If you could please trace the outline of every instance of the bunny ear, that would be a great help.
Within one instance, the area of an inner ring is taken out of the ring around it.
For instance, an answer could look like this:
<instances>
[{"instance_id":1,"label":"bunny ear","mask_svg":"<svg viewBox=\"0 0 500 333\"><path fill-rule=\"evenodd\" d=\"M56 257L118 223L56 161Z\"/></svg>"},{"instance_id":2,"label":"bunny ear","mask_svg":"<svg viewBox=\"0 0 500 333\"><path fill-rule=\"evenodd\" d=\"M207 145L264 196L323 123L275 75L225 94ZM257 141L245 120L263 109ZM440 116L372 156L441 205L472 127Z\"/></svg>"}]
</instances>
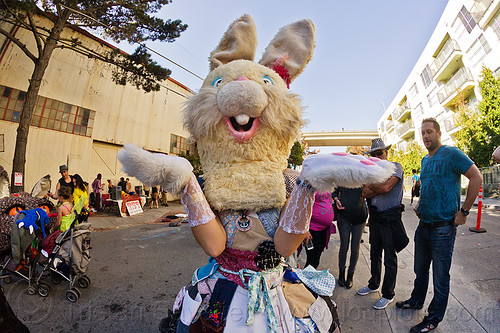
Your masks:
<instances>
[{"instance_id":1,"label":"bunny ear","mask_svg":"<svg viewBox=\"0 0 500 333\"><path fill-rule=\"evenodd\" d=\"M290 24L281 28L267 47L259 63L264 66L269 67L277 71L288 84L296 78L302 71L310 60L314 49L315 27L311 20L305 19ZM289 73L283 73L283 66L285 70Z\"/></svg>"},{"instance_id":2,"label":"bunny ear","mask_svg":"<svg viewBox=\"0 0 500 333\"><path fill-rule=\"evenodd\" d=\"M249 60L253 61L257 44L257 36L255 24L251 16L247 14L245 14L231 24L215 50L210 54L210 69L211 71L216 68L231 61L241 59Z\"/></svg>"}]
</instances>

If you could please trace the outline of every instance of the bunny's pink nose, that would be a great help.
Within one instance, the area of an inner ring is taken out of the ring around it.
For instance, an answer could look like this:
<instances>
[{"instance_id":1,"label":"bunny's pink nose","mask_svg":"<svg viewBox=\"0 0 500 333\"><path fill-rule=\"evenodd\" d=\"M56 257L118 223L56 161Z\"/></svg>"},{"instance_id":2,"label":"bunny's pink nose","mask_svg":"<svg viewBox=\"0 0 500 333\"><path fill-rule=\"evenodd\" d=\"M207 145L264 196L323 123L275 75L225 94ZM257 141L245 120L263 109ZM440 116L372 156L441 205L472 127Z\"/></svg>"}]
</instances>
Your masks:
<instances>
[{"instance_id":1,"label":"bunny's pink nose","mask_svg":"<svg viewBox=\"0 0 500 333\"><path fill-rule=\"evenodd\" d=\"M235 80L237 81L243 81L250 80L245 76L240 76L240 77Z\"/></svg>"}]
</instances>

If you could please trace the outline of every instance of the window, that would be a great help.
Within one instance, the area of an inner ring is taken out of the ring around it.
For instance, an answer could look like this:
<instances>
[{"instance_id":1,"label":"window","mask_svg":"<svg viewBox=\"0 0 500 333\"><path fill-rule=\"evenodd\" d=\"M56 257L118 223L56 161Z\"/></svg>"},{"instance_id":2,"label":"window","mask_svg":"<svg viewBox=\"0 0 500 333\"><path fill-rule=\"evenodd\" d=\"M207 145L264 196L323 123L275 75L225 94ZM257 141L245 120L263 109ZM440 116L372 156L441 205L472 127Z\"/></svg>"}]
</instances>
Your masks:
<instances>
[{"instance_id":1,"label":"window","mask_svg":"<svg viewBox=\"0 0 500 333\"><path fill-rule=\"evenodd\" d=\"M434 88L427 96L428 104L429 102L429 107L431 107L435 104L439 102L438 95L438 93L436 93L436 88Z\"/></svg>"},{"instance_id":2,"label":"window","mask_svg":"<svg viewBox=\"0 0 500 333\"><path fill-rule=\"evenodd\" d=\"M190 140L187 139L181 136L176 135L171 133L170 153L178 155L181 153L185 153L189 154L189 152L196 152L196 150L195 145L190 143Z\"/></svg>"},{"instance_id":3,"label":"window","mask_svg":"<svg viewBox=\"0 0 500 333\"><path fill-rule=\"evenodd\" d=\"M496 34L500 41L500 10L493 19L490 25L493 30Z\"/></svg>"},{"instance_id":4,"label":"window","mask_svg":"<svg viewBox=\"0 0 500 333\"><path fill-rule=\"evenodd\" d=\"M414 101L417 98L418 92L417 84L415 82L410 89L409 92L409 97L410 101Z\"/></svg>"},{"instance_id":5,"label":"window","mask_svg":"<svg viewBox=\"0 0 500 333\"><path fill-rule=\"evenodd\" d=\"M461 21L466 29L468 33L470 33L476 25L476 23L469 11L464 7L466 6L462 6L462 8L458 14L458 17Z\"/></svg>"},{"instance_id":6,"label":"window","mask_svg":"<svg viewBox=\"0 0 500 333\"><path fill-rule=\"evenodd\" d=\"M421 74L421 78L423 83L426 89L432 82L429 67L429 65L427 65L424 69L422 73Z\"/></svg>"},{"instance_id":7,"label":"window","mask_svg":"<svg viewBox=\"0 0 500 333\"><path fill-rule=\"evenodd\" d=\"M3 94L2 93L3 97L9 97L12 91L12 88L4 87Z\"/></svg>"},{"instance_id":8,"label":"window","mask_svg":"<svg viewBox=\"0 0 500 333\"><path fill-rule=\"evenodd\" d=\"M481 34L469 49L467 53L471 54L471 61L474 65L474 66L478 65L491 50L491 48L485 38L483 34Z\"/></svg>"},{"instance_id":9,"label":"window","mask_svg":"<svg viewBox=\"0 0 500 333\"><path fill-rule=\"evenodd\" d=\"M95 116L95 111L65 103L60 101L40 96L38 96L34 110L31 125L35 126L79 135L88 136L92 135L93 124ZM0 86L0 119L8 121L19 122L20 117L26 94L25 92L9 87Z\"/></svg>"},{"instance_id":10,"label":"window","mask_svg":"<svg viewBox=\"0 0 500 333\"><path fill-rule=\"evenodd\" d=\"M417 116L418 114L423 115L424 111L423 108L422 103L419 103L416 107L415 109Z\"/></svg>"}]
</instances>

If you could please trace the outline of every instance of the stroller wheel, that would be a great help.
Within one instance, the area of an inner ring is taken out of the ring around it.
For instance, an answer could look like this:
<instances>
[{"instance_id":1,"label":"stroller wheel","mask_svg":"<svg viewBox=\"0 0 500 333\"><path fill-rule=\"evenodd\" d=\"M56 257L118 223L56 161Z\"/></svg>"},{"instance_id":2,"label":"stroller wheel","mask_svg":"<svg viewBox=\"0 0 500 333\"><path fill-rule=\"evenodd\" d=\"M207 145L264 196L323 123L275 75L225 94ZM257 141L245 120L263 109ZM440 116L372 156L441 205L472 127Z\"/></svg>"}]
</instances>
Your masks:
<instances>
[{"instance_id":1,"label":"stroller wheel","mask_svg":"<svg viewBox=\"0 0 500 333\"><path fill-rule=\"evenodd\" d=\"M50 286L46 283L42 283L44 282L40 283L38 287L38 291L39 295L43 297L47 297L49 293L50 289Z\"/></svg>"},{"instance_id":2,"label":"stroller wheel","mask_svg":"<svg viewBox=\"0 0 500 333\"><path fill-rule=\"evenodd\" d=\"M78 282L78 286L85 289L86 288L90 285L90 278L88 278L88 277L84 275L80 277L77 282Z\"/></svg>"},{"instance_id":3,"label":"stroller wheel","mask_svg":"<svg viewBox=\"0 0 500 333\"><path fill-rule=\"evenodd\" d=\"M36 291L35 287L31 286L29 286L27 290L28 294L33 295L37 292Z\"/></svg>"},{"instance_id":4,"label":"stroller wheel","mask_svg":"<svg viewBox=\"0 0 500 333\"><path fill-rule=\"evenodd\" d=\"M51 271L50 278L51 276L51 281L55 284L60 284L62 281L61 277L56 273L52 272Z\"/></svg>"},{"instance_id":5,"label":"stroller wheel","mask_svg":"<svg viewBox=\"0 0 500 333\"><path fill-rule=\"evenodd\" d=\"M79 297L79 296L73 289L66 291L66 297L69 301L73 303L77 301Z\"/></svg>"},{"instance_id":6,"label":"stroller wheel","mask_svg":"<svg viewBox=\"0 0 500 333\"><path fill-rule=\"evenodd\" d=\"M81 293L78 288L74 287L72 287L71 290L73 290L78 296L79 299L81 297Z\"/></svg>"},{"instance_id":7,"label":"stroller wheel","mask_svg":"<svg viewBox=\"0 0 500 333\"><path fill-rule=\"evenodd\" d=\"M3 278L4 283L8 284L11 283L11 277L9 276L7 276Z\"/></svg>"}]
</instances>

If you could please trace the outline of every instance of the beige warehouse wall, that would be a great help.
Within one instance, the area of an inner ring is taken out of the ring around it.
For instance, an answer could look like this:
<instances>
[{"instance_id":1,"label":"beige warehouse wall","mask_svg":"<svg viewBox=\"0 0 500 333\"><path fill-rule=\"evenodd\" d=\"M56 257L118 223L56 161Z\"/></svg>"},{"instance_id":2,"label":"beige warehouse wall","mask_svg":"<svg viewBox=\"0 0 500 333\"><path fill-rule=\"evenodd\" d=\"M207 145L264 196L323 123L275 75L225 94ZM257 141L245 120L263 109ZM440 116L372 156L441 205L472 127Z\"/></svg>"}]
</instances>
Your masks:
<instances>
[{"instance_id":1,"label":"beige warehouse wall","mask_svg":"<svg viewBox=\"0 0 500 333\"><path fill-rule=\"evenodd\" d=\"M115 183L122 175L118 161L112 173L99 163L95 149L100 144L109 144L116 151L127 141L150 150L169 153L171 133L187 138L190 134L183 128L181 112L183 104L192 93L185 87L170 80L162 81L162 89L157 92L146 93L130 85L123 86L115 84L111 79L112 71L111 65L89 58L67 49L55 49L40 87L39 95L95 111L92 136L87 137L34 127L30 127L26 168L26 191L43 175L51 173L54 183L59 178L58 165L68 162L71 174L80 173L85 180L91 182L99 171L103 174L103 179L112 179ZM26 91L34 66L27 56L16 46L10 43L1 55L0 68L0 85ZM18 123L0 120L0 134L4 134L5 152L0 153L0 164L5 167L10 175L12 168L12 160ZM98 51L109 50L110 45L73 30L66 29L63 34L63 38L77 38L90 48ZM31 34L20 28L15 35L26 43L31 51L36 52L36 46ZM0 37L0 46L5 38ZM140 185L135 180L133 185Z\"/></svg>"},{"instance_id":2,"label":"beige warehouse wall","mask_svg":"<svg viewBox=\"0 0 500 333\"><path fill-rule=\"evenodd\" d=\"M86 157L90 155L91 143L91 139L87 137L75 135L69 135L61 132L31 127L30 129L26 155L25 178L25 191L30 191L36 182L42 177L49 174L52 180L52 189L55 190L55 184L60 177L58 170L59 165L67 163L70 170L71 174L78 173L85 179L89 172L90 160ZM6 169L10 177L12 170L12 163L14 152L17 124L8 122L0 121L1 132L6 132L5 139L6 152L0 153L0 164Z\"/></svg>"}]
</instances>

